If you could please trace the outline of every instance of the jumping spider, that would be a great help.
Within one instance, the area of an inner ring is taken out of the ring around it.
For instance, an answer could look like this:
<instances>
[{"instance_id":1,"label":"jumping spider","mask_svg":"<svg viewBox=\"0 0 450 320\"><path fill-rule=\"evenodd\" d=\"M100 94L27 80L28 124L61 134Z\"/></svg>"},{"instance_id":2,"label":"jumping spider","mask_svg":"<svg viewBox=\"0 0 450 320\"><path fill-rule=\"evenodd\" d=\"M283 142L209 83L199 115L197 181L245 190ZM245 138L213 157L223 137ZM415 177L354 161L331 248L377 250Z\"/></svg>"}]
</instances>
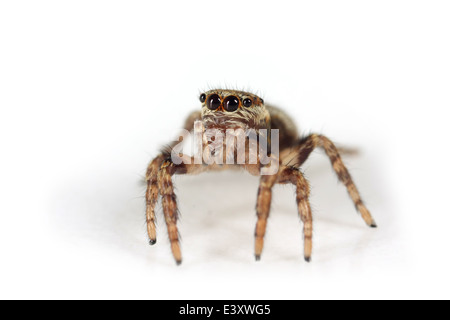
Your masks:
<instances>
[{"instance_id":1,"label":"jumping spider","mask_svg":"<svg viewBox=\"0 0 450 320\"><path fill-rule=\"evenodd\" d=\"M172 159L170 149L162 151L149 165L146 174L147 187L146 198L146 212L148 235L152 245L156 243L155 206L160 194L162 199L162 206L166 223L173 256L179 265L182 261L177 224L178 213L177 208L177 202L172 180L173 174L197 174L204 171L243 168L253 175L260 176L260 181L256 205L257 221L255 231L255 258L259 261L262 251L265 232L270 209L272 194L272 187L276 184L293 184L296 188L296 197L298 212L303 223L304 249L304 257L307 262L311 260L312 242L312 216L309 200L310 186L299 168L307 159L314 149L318 147L323 149L330 160L331 164L339 179L346 187L349 195L367 225L371 227L376 227L375 221L364 204L351 177L342 160L337 147L325 136L314 133L301 138L293 121L288 115L278 108L265 104L263 100L254 94L234 90L216 89L200 94L201 110L191 113L185 122L184 129L191 131L194 127L194 123L200 123L203 131L210 129L222 130L233 129L253 129L258 132L264 129L279 129L279 153L275 156L279 168L276 173L269 175L262 175L261 171L264 166L259 160L256 164L245 163L241 164L199 164L193 161L187 161L177 164ZM171 143L170 148L174 147L175 143ZM191 156L183 156L191 160ZM245 152L250 152L246 147Z\"/></svg>"}]
</instances>

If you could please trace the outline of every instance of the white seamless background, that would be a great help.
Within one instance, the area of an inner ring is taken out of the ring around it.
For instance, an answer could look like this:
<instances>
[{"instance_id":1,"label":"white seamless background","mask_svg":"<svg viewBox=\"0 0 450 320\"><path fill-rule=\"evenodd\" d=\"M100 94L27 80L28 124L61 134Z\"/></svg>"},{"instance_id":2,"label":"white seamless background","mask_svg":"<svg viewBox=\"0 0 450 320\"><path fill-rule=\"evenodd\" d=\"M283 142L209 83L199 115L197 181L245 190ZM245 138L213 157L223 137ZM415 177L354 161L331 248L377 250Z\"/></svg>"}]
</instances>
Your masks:
<instances>
[{"instance_id":1,"label":"white seamless background","mask_svg":"<svg viewBox=\"0 0 450 320\"><path fill-rule=\"evenodd\" d=\"M79 299L336 299L449 298L448 252L450 217L448 208L449 152L447 147L450 76L450 4L445 1L181 1L3 1L0 5L0 126L1 148L0 298ZM253 253L254 210L258 179L243 173L224 172L174 178L181 216L179 227L182 238L183 264L177 268L171 255L162 213L158 210L158 244L149 247L145 229L143 176L148 163L177 132L189 112L199 107L198 94L215 86L249 90L289 112L304 134L315 132L326 135L339 144L360 148L359 156L345 158L348 168L380 228L373 230L365 226L322 152L315 153L302 169L311 183L314 224L314 244L312 261L309 265L302 258L302 228L296 209L293 186L276 186L262 260L255 263Z\"/></svg>"}]
</instances>

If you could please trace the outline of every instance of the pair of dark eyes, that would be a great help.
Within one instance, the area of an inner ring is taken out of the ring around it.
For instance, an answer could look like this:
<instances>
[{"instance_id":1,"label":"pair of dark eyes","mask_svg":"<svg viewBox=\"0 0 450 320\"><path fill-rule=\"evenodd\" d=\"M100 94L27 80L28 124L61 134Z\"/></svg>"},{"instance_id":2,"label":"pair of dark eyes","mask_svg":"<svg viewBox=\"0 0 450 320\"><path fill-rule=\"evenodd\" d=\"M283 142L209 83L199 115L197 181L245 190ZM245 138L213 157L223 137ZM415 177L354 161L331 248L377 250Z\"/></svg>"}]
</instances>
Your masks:
<instances>
[{"instance_id":1,"label":"pair of dark eyes","mask_svg":"<svg viewBox=\"0 0 450 320\"><path fill-rule=\"evenodd\" d=\"M222 103L220 96L216 94L213 94L207 97L205 93L200 95L200 100L202 103L206 101L206 106L211 110L215 110L219 108ZM234 112L239 108L240 104L240 98L231 95L226 97L223 101L223 107L225 111L230 112ZM252 99L246 98L242 101L242 105L246 107L251 107L253 103Z\"/></svg>"}]
</instances>

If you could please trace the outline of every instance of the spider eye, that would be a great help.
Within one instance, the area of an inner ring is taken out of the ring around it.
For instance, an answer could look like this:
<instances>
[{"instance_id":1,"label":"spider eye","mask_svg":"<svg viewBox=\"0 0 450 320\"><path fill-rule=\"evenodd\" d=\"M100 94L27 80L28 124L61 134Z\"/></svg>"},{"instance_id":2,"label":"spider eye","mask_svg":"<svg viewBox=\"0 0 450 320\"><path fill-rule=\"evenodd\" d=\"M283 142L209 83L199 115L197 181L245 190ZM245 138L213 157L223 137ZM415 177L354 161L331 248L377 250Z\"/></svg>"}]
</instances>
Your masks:
<instances>
[{"instance_id":1,"label":"spider eye","mask_svg":"<svg viewBox=\"0 0 450 320\"><path fill-rule=\"evenodd\" d=\"M200 102L203 102L201 103L205 102L206 98L206 94L204 93L202 93L199 98Z\"/></svg>"},{"instance_id":2,"label":"spider eye","mask_svg":"<svg viewBox=\"0 0 450 320\"><path fill-rule=\"evenodd\" d=\"M221 103L221 101L220 97L216 94L212 94L208 99L207 101L207 105L208 109L213 110L215 110L220 107Z\"/></svg>"},{"instance_id":3,"label":"spider eye","mask_svg":"<svg viewBox=\"0 0 450 320\"><path fill-rule=\"evenodd\" d=\"M243 105L246 107L250 107L252 104L252 100L248 98L247 98L243 100Z\"/></svg>"},{"instance_id":4,"label":"spider eye","mask_svg":"<svg viewBox=\"0 0 450 320\"><path fill-rule=\"evenodd\" d=\"M229 112L233 112L237 110L239 108L239 104L240 102L238 98L234 96L228 96L224 101L224 109Z\"/></svg>"}]
</instances>

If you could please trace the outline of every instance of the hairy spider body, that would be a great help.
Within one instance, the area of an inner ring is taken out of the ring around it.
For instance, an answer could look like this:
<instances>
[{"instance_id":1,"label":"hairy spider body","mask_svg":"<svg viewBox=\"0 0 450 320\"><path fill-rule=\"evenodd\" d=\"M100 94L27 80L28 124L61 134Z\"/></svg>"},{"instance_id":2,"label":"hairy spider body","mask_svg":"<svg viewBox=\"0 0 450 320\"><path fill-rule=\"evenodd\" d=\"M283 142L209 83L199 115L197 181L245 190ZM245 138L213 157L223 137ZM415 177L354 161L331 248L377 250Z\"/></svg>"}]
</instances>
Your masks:
<instances>
[{"instance_id":1,"label":"hairy spider body","mask_svg":"<svg viewBox=\"0 0 450 320\"><path fill-rule=\"evenodd\" d=\"M147 226L150 244L156 244L155 206L160 195L173 256L178 265L182 261L177 224L178 214L176 197L172 180L174 174L197 174L205 171L243 168L251 174L261 176L257 197L256 209L257 219L255 230L255 245L254 252L256 260L260 259L263 248L264 238L272 197L272 189L275 184L293 184L296 188L296 198L299 215L303 224L304 250L304 259L309 262L311 258L313 222L309 200L310 187L300 168L315 148L323 149L339 179L346 187L351 199L367 225L376 227L375 221L364 204L354 183L340 156L338 149L326 136L315 134L301 137L294 122L285 112L278 108L264 104L263 100L254 94L233 90L217 89L200 94L201 110L190 114L184 125L185 130L192 131L195 125L199 124L203 139L206 144L225 144L225 142L208 140L206 132L213 130L224 132L228 130L255 130L259 138L246 137L248 143L254 139L259 146L265 139L270 145L272 129L278 130L278 154L269 153L269 157L278 165L279 169L271 174L263 174L263 169L268 166L258 153L255 157L257 161L250 164L251 150L245 145L245 163L196 163L191 156L181 155L181 159L187 160L177 164L173 161L171 152L176 143L172 143L167 150L162 151L148 166L146 176L147 185L146 200ZM236 148L227 149L223 156L224 161L230 158L237 159Z\"/></svg>"}]
</instances>

